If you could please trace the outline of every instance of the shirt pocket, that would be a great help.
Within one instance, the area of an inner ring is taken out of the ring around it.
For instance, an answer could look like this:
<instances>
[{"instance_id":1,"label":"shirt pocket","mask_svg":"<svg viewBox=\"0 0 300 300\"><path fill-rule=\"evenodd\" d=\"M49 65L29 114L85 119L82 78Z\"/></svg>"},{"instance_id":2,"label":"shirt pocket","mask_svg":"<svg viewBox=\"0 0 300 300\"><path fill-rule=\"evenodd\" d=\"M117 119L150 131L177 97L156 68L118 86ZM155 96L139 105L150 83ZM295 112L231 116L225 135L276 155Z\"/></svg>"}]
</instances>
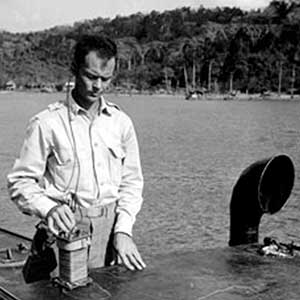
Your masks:
<instances>
[{"instance_id":1,"label":"shirt pocket","mask_svg":"<svg viewBox=\"0 0 300 300\"><path fill-rule=\"evenodd\" d=\"M56 147L52 149L52 155L48 162L48 169L54 180L56 184L62 187L63 187L69 182L73 179L74 173L76 167L74 159L74 155L73 151L71 147L59 146L61 147Z\"/></svg>"},{"instance_id":2,"label":"shirt pocket","mask_svg":"<svg viewBox=\"0 0 300 300\"><path fill-rule=\"evenodd\" d=\"M74 154L72 149L64 146L60 146L62 147L53 148L52 151L55 159L58 166L65 166L73 162Z\"/></svg>"},{"instance_id":3,"label":"shirt pocket","mask_svg":"<svg viewBox=\"0 0 300 300\"><path fill-rule=\"evenodd\" d=\"M111 144L107 146L109 154L108 159L109 172L111 181L116 185L120 185L122 177L122 173L123 165L125 157L125 153L121 146L122 145L117 145Z\"/></svg>"}]
</instances>

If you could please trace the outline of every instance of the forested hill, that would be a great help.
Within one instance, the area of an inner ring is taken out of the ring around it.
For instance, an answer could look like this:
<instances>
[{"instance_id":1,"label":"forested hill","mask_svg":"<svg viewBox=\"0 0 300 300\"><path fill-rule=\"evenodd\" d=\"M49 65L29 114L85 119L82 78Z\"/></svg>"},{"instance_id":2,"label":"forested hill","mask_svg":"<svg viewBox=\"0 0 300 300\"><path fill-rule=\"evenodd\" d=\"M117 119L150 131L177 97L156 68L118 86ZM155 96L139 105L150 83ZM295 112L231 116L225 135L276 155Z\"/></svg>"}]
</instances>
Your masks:
<instances>
[{"instance_id":1,"label":"forested hill","mask_svg":"<svg viewBox=\"0 0 300 300\"><path fill-rule=\"evenodd\" d=\"M0 32L0 86L9 80L14 80L18 86L28 87L36 85L62 85L68 78L72 48L76 40L81 34L103 32L116 40L119 50L114 87L133 87L140 90L151 89L164 89L169 91L180 88L193 89L204 89L215 92L233 90L256 92L267 90L282 92L295 92L300 86L300 1L279 1L271 1L265 9L247 12L237 8L226 8L207 9L201 6L197 10L186 7L160 13L153 10L150 14L138 14L110 19L99 18L76 23L72 26L58 26L44 31L14 34L4 31Z\"/></svg>"}]
</instances>

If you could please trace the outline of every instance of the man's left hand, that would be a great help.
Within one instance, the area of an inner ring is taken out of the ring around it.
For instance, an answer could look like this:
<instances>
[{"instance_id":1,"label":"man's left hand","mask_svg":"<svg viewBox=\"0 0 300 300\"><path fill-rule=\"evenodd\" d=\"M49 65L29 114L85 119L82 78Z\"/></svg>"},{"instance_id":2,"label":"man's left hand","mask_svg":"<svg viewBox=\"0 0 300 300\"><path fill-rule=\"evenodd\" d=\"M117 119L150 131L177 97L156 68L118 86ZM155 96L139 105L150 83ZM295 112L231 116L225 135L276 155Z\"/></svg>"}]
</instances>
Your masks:
<instances>
[{"instance_id":1,"label":"man's left hand","mask_svg":"<svg viewBox=\"0 0 300 300\"><path fill-rule=\"evenodd\" d=\"M140 254L134 242L130 236L125 233L119 232L117 232L114 237L114 246L122 262L128 269L133 271L136 270L143 270L146 266L146 265L142 259Z\"/></svg>"}]
</instances>

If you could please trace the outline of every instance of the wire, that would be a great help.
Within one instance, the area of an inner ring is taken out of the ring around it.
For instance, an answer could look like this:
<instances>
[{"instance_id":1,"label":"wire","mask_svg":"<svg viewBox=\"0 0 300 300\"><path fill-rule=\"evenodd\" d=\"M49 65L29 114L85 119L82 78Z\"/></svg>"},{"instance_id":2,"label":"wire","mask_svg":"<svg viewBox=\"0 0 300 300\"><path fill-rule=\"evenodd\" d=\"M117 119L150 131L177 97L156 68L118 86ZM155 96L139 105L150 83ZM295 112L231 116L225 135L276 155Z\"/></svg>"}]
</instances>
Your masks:
<instances>
[{"instance_id":1,"label":"wire","mask_svg":"<svg viewBox=\"0 0 300 300\"><path fill-rule=\"evenodd\" d=\"M22 300L11 293L6 289L4 287L0 286L0 296L2 300L1 294L5 295L3 296L6 297L10 297L7 299L18 300Z\"/></svg>"},{"instance_id":2,"label":"wire","mask_svg":"<svg viewBox=\"0 0 300 300\"><path fill-rule=\"evenodd\" d=\"M79 160L77 148L76 143L71 117L71 113L70 92L70 77L69 77L67 86L66 95L66 101L68 116L68 121L70 129L72 142L71 143L72 148L73 152L73 164L72 171L69 182L68 183L65 189L65 192L69 192L67 191L69 190L74 177L76 167L76 163L78 167L78 170L76 182L74 191L70 201L71 201L70 206L75 213L77 203L76 202L77 197L76 197L78 190L79 186L80 174L80 160Z\"/></svg>"},{"instance_id":3,"label":"wire","mask_svg":"<svg viewBox=\"0 0 300 300\"><path fill-rule=\"evenodd\" d=\"M20 234L6 229L1 227L0 228L0 232L1 232L12 235L19 238L24 239L24 240L32 242L32 238L30 238L26 236Z\"/></svg>"}]
</instances>

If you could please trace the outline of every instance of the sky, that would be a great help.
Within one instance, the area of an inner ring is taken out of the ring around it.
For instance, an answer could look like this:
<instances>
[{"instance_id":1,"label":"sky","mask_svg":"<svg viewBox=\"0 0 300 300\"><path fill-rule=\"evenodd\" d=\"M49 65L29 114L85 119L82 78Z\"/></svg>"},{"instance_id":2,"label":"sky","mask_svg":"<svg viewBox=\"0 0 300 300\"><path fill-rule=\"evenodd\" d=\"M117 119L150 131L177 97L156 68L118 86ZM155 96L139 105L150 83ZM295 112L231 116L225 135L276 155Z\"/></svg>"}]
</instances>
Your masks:
<instances>
[{"instance_id":1,"label":"sky","mask_svg":"<svg viewBox=\"0 0 300 300\"><path fill-rule=\"evenodd\" d=\"M74 22L100 17L105 18L113 18L117 15L124 16L139 12L148 13L153 10L160 11L169 10L186 6L193 8L197 8L202 4L205 8L222 7L227 6L231 7L235 6L244 10L248 10L266 7L271 0L79 0L0 0L0 30L6 30L12 32L25 32L42 30L59 25L73 25Z\"/></svg>"}]
</instances>

